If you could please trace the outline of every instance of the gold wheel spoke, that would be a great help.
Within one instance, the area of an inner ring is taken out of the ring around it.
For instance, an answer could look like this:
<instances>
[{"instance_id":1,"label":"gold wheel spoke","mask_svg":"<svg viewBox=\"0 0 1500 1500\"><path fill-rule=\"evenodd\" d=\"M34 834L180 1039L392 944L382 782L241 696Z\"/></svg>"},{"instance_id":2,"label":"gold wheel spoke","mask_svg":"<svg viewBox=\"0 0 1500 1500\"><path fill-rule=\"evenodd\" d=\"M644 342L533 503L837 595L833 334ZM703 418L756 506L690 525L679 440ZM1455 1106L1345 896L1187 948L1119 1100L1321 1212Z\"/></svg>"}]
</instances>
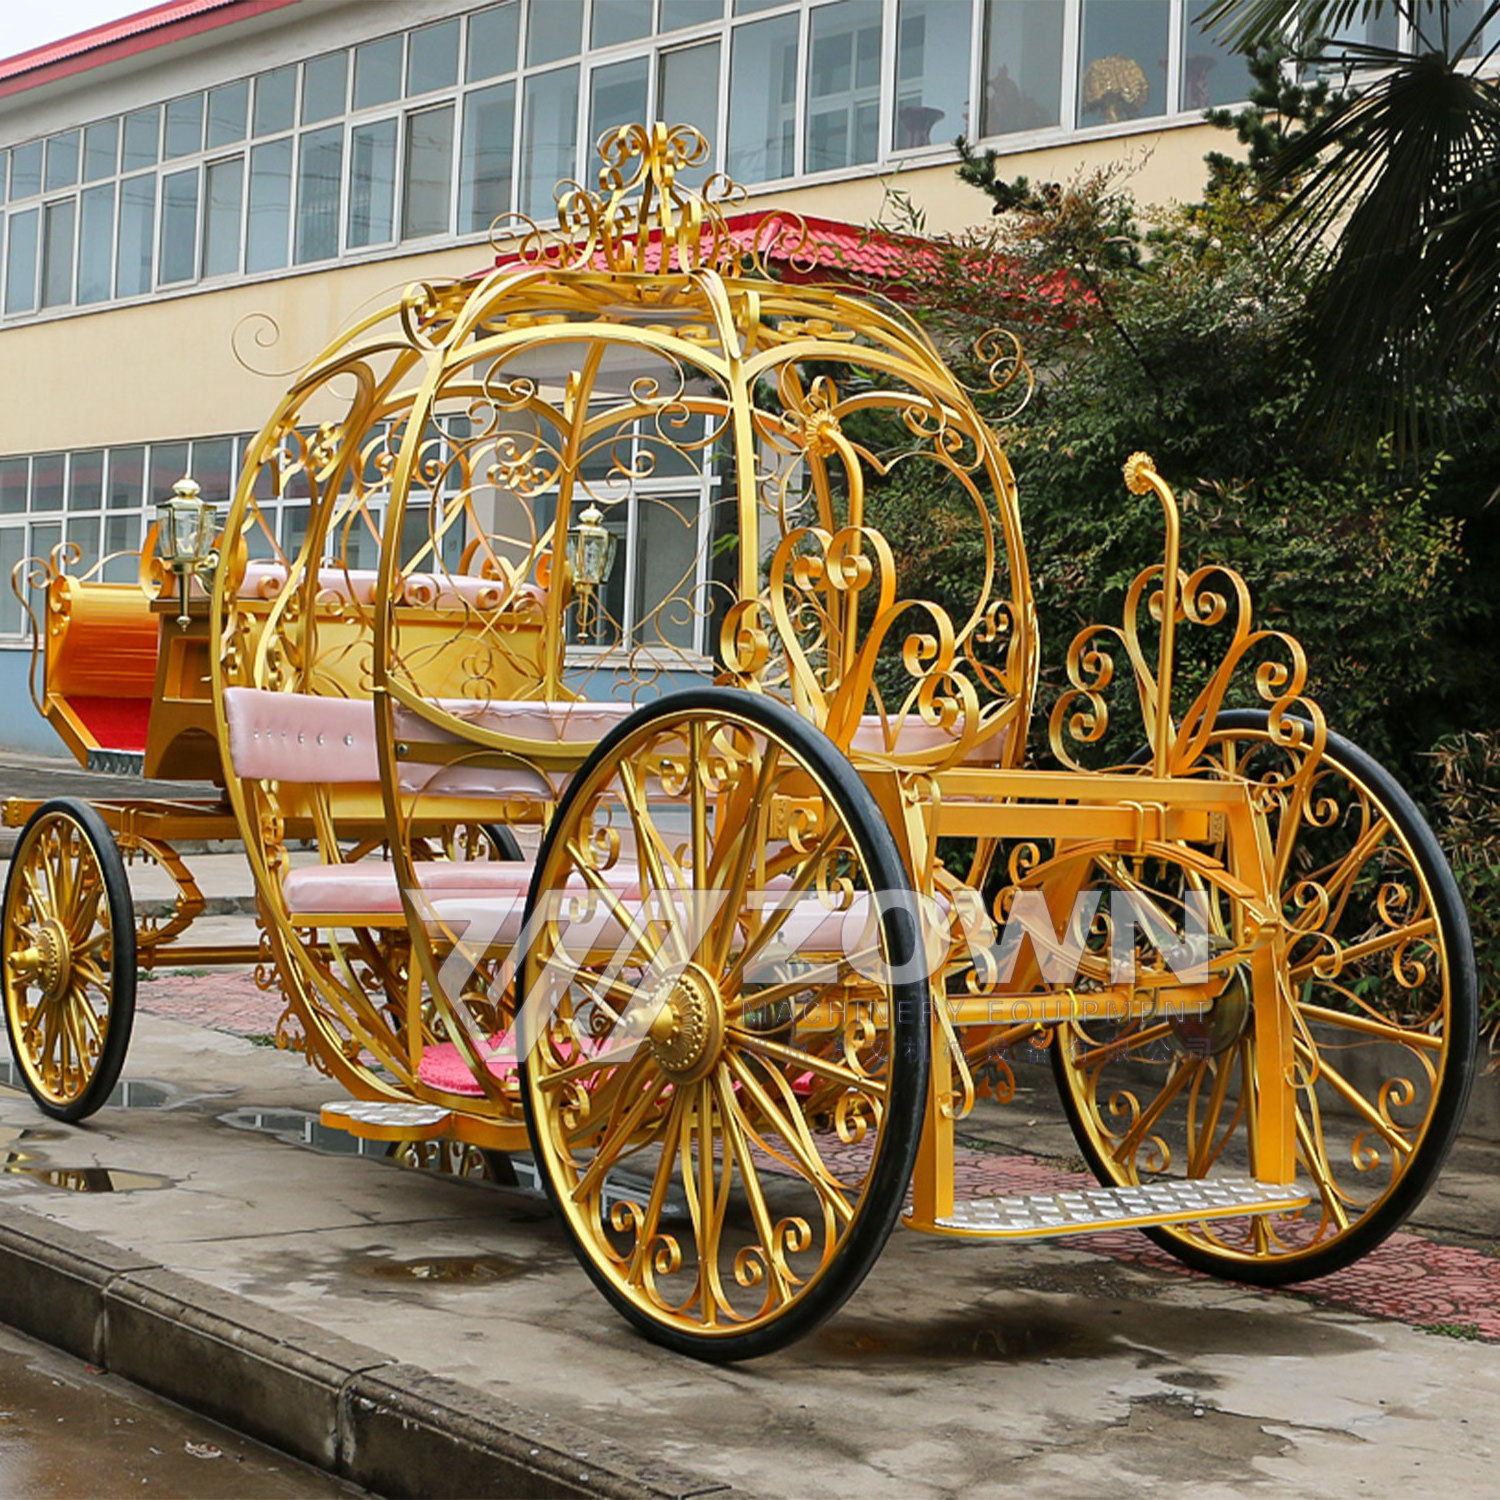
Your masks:
<instances>
[{"instance_id":1,"label":"gold wheel spoke","mask_svg":"<svg viewBox=\"0 0 1500 1500\"><path fill-rule=\"evenodd\" d=\"M99 922L102 889L91 882L85 887L79 889L73 911L64 924L70 943L75 946L83 941Z\"/></svg>"},{"instance_id":2,"label":"gold wheel spoke","mask_svg":"<svg viewBox=\"0 0 1500 1500\"><path fill-rule=\"evenodd\" d=\"M638 1038L616 1046L550 1073L538 1080L540 1089L551 1091L575 1080L628 1061L641 1045Z\"/></svg>"},{"instance_id":3,"label":"gold wheel spoke","mask_svg":"<svg viewBox=\"0 0 1500 1500\"><path fill-rule=\"evenodd\" d=\"M624 938L640 943L645 952L648 964L656 964L660 951L660 945L648 936L654 924L645 920L645 911L632 915L626 911L619 897L600 871L587 862L575 842L570 840L565 846L566 851L585 880L595 892L603 898L611 916L620 924ZM558 944L566 952L565 941Z\"/></svg>"},{"instance_id":4,"label":"gold wheel spoke","mask_svg":"<svg viewBox=\"0 0 1500 1500\"><path fill-rule=\"evenodd\" d=\"M642 864L637 867L649 872L651 882L659 893L663 907L660 920L679 964L686 964L690 957L679 921L675 920L676 904L681 895L681 886L668 879L654 822L650 818L632 766L623 760L619 767L620 786L636 836L637 848ZM651 920L654 927L657 918L653 915ZM647 905L643 888L643 905Z\"/></svg>"},{"instance_id":5,"label":"gold wheel spoke","mask_svg":"<svg viewBox=\"0 0 1500 1500\"><path fill-rule=\"evenodd\" d=\"M1232 1071L1227 1055L1221 1055L1216 1068L1202 1124L1198 1122L1195 1111L1189 1115L1189 1138L1187 1172L1188 1177L1203 1177L1220 1152L1214 1149L1218 1121L1223 1109Z\"/></svg>"},{"instance_id":6,"label":"gold wheel spoke","mask_svg":"<svg viewBox=\"0 0 1500 1500\"><path fill-rule=\"evenodd\" d=\"M767 1123L784 1142L808 1182L839 1218L846 1222L852 1220L854 1210L823 1162L799 1109L794 1105L784 1109L772 1099L771 1094L735 1054L731 1052L725 1054L725 1061L734 1078L766 1119Z\"/></svg>"},{"instance_id":7,"label":"gold wheel spoke","mask_svg":"<svg viewBox=\"0 0 1500 1500\"><path fill-rule=\"evenodd\" d=\"M810 1053L804 1052L734 1026L726 1027L726 1039L752 1054L793 1066L834 1082L840 1083L876 1098L884 1099L887 1092L886 1084L879 1079L862 1076L853 1070Z\"/></svg>"},{"instance_id":8,"label":"gold wheel spoke","mask_svg":"<svg viewBox=\"0 0 1500 1500\"><path fill-rule=\"evenodd\" d=\"M1401 1135L1400 1131L1384 1118L1349 1081L1320 1054L1316 1054L1303 1038L1297 1037L1294 1041L1295 1047L1316 1074L1317 1080L1325 1080L1338 1096L1359 1114L1395 1151L1409 1157L1415 1147Z\"/></svg>"},{"instance_id":9,"label":"gold wheel spoke","mask_svg":"<svg viewBox=\"0 0 1500 1500\"><path fill-rule=\"evenodd\" d=\"M730 1151L738 1161L742 1181L754 1224L763 1250L768 1287L768 1301L773 1293L778 1303L784 1304L791 1299L792 1292L782 1268L774 1225L762 1191L759 1174L754 1165L751 1147L742 1127L732 1089L726 1079L724 1066L720 1064L713 1072L713 1085L724 1126L727 1172Z\"/></svg>"},{"instance_id":10,"label":"gold wheel spoke","mask_svg":"<svg viewBox=\"0 0 1500 1500\"><path fill-rule=\"evenodd\" d=\"M597 1137L612 1127L624 1102L632 1098L632 1090L641 1085L653 1060L649 1050L643 1050L612 1069L605 1078L589 1090L591 1108L588 1117L580 1122L568 1135L569 1146L573 1146L591 1136Z\"/></svg>"},{"instance_id":11,"label":"gold wheel spoke","mask_svg":"<svg viewBox=\"0 0 1500 1500\"><path fill-rule=\"evenodd\" d=\"M1302 1150L1303 1160L1315 1182L1326 1213L1332 1218L1339 1234L1350 1228L1350 1220L1335 1187L1325 1153L1321 1148L1321 1139L1315 1140L1312 1130L1300 1109L1295 1112L1296 1137Z\"/></svg>"},{"instance_id":12,"label":"gold wheel spoke","mask_svg":"<svg viewBox=\"0 0 1500 1500\"><path fill-rule=\"evenodd\" d=\"M1355 944L1339 947L1335 951L1342 967L1386 950L1427 936L1435 932L1437 925L1435 919L1428 917ZM1316 966L1321 961L1326 962L1330 955L1320 950L1311 958L1292 967L1288 972L1289 981L1295 986L1310 977L1316 977ZM1316 933L1320 929L1297 929L1292 935L1293 942L1305 935Z\"/></svg>"},{"instance_id":13,"label":"gold wheel spoke","mask_svg":"<svg viewBox=\"0 0 1500 1500\"><path fill-rule=\"evenodd\" d=\"M1171 1030L1170 1023L1162 1022L1149 1026L1138 1032L1093 1045L1086 1051L1075 1054L1072 1061L1075 1067L1086 1070L1111 1059L1125 1056L1131 1051L1167 1036Z\"/></svg>"},{"instance_id":14,"label":"gold wheel spoke","mask_svg":"<svg viewBox=\"0 0 1500 1500\"><path fill-rule=\"evenodd\" d=\"M1113 1160L1122 1165L1136 1151L1145 1135L1161 1117L1199 1065L1189 1066L1179 1064L1164 1082L1156 1098L1147 1106L1112 1152Z\"/></svg>"},{"instance_id":15,"label":"gold wheel spoke","mask_svg":"<svg viewBox=\"0 0 1500 1500\"><path fill-rule=\"evenodd\" d=\"M798 899L809 887L820 871L826 854L844 830L841 821L829 827L804 861L790 888L779 894L777 904L751 936L720 984L721 992L732 994L737 992L745 969L771 938L779 931L798 904ZM833 908L828 908L829 916L838 915Z\"/></svg>"},{"instance_id":16,"label":"gold wheel spoke","mask_svg":"<svg viewBox=\"0 0 1500 1500\"><path fill-rule=\"evenodd\" d=\"M71 1009L86 1022L96 1042L102 1046L103 1034L99 1022L99 1018L93 1007L89 1005L86 994L81 987L75 987L69 997Z\"/></svg>"},{"instance_id":17,"label":"gold wheel spoke","mask_svg":"<svg viewBox=\"0 0 1500 1500\"><path fill-rule=\"evenodd\" d=\"M660 1221L676 1160L683 1119L684 1107L682 1094L674 1094L664 1125L659 1158L653 1175L652 1186L638 1231L637 1239L626 1274L626 1283L631 1286L640 1286L650 1253L650 1245Z\"/></svg>"},{"instance_id":18,"label":"gold wheel spoke","mask_svg":"<svg viewBox=\"0 0 1500 1500\"><path fill-rule=\"evenodd\" d=\"M743 905L752 864L756 850L765 848L763 835L769 811L769 787L780 759L780 746L769 741L764 754L749 808L741 810L737 842L732 847L733 864L729 880L715 879L713 888L727 890L727 896L716 930L704 945L708 952L707 972L716 974L723 973Z\"/></svg>"},{"instance_id":19,"label":"gold wheel spoke","mask_svg":"<svg viewBox=\"0 0 1500 1500\"><path fill-rule=\"evenodd\" d=\"M712 1125L714 1106L710 1084L705 1080L693 1086L691 1116L680 1138L679 1157L697 1253L701 1301L701 1322L706 1326L717 1326L720 1310L728 1311L731 1305L724 1293L718 1259L724 1216L727 1207L729 1168L727 1158L722 1167L722 1189L715 1175L715 1151ZM693 1160L693 1145L696 1138L697 1152L696 1172Z\"/></svg>"},{"instance_id":20,"label":"gold wheel spoke","mask_svg":"<svg viewBox=\"0 0 1500 1500\"><path fill-rule=\"evenodd\" d=\"M596 1147L594 1158L570 1194L574 1202L581 1202L599 1188L608 1172L621 1156L627 1144L669 1083L667 1078L658 1074Z\"/></svg>"},{"instance_id":21,"label":"gold wheel spoke","mask_svg":"<svg viewBox=\"0 0 1500 1500\"><path fill-rule=\"evenodd\" d=\"M1329 925L1336 925L1335 918L1342 910L1352 886L1353 878L1374 852L1380 841L1391 828L1389 820L1382 815L1359 837L1326 878L1319 879L1317 883L1329 896L1330 910L1328 919Z\"/></svg>"},{"instance_id":22,"label":"gold wheel spoke","mask_svg":"<svg viewBox=\"0 0 1500 1500\"><path fill-rule=\"evenodd\" d=\"M1305 1020L1320 1022L1384 1040L1401 1046L1432 1051L1441 1051L1446 1043L1443 1036L1400 1026L1376 1017L1356 1012L1341 1012L1327 1007L1298 1002L1297 1010Z\"/></svg>"}]
</instances>

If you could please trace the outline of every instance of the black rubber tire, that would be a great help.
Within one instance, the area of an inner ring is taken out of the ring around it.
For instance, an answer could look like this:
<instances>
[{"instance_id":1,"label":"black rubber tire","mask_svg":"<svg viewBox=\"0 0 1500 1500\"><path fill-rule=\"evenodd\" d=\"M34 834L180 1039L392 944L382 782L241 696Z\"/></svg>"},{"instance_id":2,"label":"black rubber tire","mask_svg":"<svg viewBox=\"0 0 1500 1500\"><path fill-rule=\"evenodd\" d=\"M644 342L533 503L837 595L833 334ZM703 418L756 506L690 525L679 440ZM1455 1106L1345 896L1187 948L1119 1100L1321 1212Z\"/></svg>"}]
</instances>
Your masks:
<instances>
[{"instance_id":1,"label":"black rubber tire","mask_svg":"<svg viewBox=\"0 0 1500 1500\"><path fill-rule=\"evenodd\" d=\"M1418 861L1431 890L1450 971L1448 1046L1431 1113L1420 1143L1391 1190L1344 1231L1311 1252L1293 1257L1244 1258L1223 1256L1174 1234L1169 1227L1147 1229L1143 1232L1182 1263L1208 1274L1266 1287L1293 1284L1337 1271L1366 1256L1399 1228L1432 1185L1450 1151L1466 1109L1479 1051L1479 1008L1477 971L1467 911L1447 859L1420 810L1390 773L1348 739L1329 730L1324 757L1375 792ZM1052 1064L1061 1100L1080 1151L1101 1184L1121 1180L1095 1148L1069 1081L1061 1031L1051 1046ZM1270 715L1259 709L1222 711L1215 720L1215 732L1265 733Z\"/></svg>"},{"instance_id":2,"label":"black rubber tire","mask_svg":"<svg viewBox=\"0 0 1500 1500\"><path fill-rule=\"evenodd\" d=\"M492 857L497 860L508 862L522 862L526 857L513 831L506 825L487 823L481 826L491 846Z\"/></svg>"},{"instance_id":3,"label":"black rubber tire","mask_svg":"<svg viewBox=\"0 0 1500 1500\"><path fill-rule=\"evenodd\" d=\"M16 1031L9 953L0 956L6 1026L15 1069L39 1109L54 1119L73 1124L90 1116L105 1104L118 1081L128 1049L135 1008L137 976L137 954L133 907L123 861L104 821L88 803L69 797L44 802L27 822L18 839L5 886L2 933L9 934L19 895L21 859L45 823L63 818L75 824L99 866L111 928L111 960L105 1034L91 1076L76 1097L64 1104L48 1098L31 1074Z\"/></svg>"},{"instance_id":4,"label":"black rubber tire","mask_svg":"<svg viewBox=\"0 0 1500 1500\"><path fill-rule=\"evenodd\" d=\"M572 1229L549 1169L531 1090L529 1057L520 1064L521 1097L538 1172L581 1266L607 1300L646 1337L680 1354L712 1362L732 1362L770 1354L809 1334L843 1305L869 1273L901 1215L919 1146L929 1080L929 993L925 983L900 979L891 983L892 1051L880 1154L841 1247L807 1290L771 1321L739 1334L696 1335L660 1325L617 1291ZM818 728L774 699L732 688L707 687L676 692L640 709L609 732L570 782L552 820L537 862L528 900L527 925L542 895L542 879L556 833L566 826L571 806L596 769L613 761L617 748L653 722L686 712L729 713L781 738L829 789L852 839L881 890L910 890L909 877L893 836L874 799L850 762ZM906 954L919 940L912 911L889 910L881 917L890 953ZM529 953L522 971L522 995L532 991L531 957Z\"/></svg>"}]
</instances>

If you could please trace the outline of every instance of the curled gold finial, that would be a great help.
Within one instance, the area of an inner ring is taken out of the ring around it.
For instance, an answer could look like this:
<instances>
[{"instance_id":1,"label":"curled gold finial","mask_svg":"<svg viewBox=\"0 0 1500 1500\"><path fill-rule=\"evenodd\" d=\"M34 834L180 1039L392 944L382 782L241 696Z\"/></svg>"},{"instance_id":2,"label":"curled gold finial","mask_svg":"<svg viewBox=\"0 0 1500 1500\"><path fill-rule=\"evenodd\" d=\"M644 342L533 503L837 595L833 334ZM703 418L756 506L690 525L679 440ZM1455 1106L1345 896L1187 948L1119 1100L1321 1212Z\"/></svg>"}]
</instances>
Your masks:
<instances>
[{"instance_id":1,"label":"curled gold finial","mask_svg":"<svg viewBox=\"0 0 1500 1500\"><path fill-rule=\"evenodd\" d=\"M1138 451L1130 456L1124 465L1123 471L1125 484L1130 493L1137 495L1149 493L1152 487L1151 479L1155 474L1154 461L1148 453Z\"/></svg>"}]
</instances>

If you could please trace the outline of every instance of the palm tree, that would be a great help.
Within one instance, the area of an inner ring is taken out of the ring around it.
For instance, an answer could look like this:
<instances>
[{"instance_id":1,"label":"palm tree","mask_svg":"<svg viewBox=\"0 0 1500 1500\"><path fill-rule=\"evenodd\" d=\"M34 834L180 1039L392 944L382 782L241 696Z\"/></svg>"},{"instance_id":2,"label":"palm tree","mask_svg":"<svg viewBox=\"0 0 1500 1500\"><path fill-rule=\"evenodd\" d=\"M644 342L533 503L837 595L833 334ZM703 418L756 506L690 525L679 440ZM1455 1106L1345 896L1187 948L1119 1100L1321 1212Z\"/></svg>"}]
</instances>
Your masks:
<instances>
[{"instance_id":1,"label":"palm tree","mask_svg":"<svg viewBox=\"0 0 1500 1500\"><path fill-rule=\"evenodd\" d=\"M1285 139L1265 182L1289 194L1279 221L1285 253L1300 254L1317 242L1331 247L1310 308L1308 351L1321 378L1313 417L1344 451L1368 451L1383 434L1393 433L1398 453L1414 454L1445 440L1467 416L1495 416L1500 371L1500 90L1489 66L1500 43L1500 0L1211 0L1198 19L1244 50L1283 45L1304 66L1343 74L1349 83L1343 101L1304 132ZM1366 39L1350 39L1357 22Z\"/></svg>"}]
</instances>

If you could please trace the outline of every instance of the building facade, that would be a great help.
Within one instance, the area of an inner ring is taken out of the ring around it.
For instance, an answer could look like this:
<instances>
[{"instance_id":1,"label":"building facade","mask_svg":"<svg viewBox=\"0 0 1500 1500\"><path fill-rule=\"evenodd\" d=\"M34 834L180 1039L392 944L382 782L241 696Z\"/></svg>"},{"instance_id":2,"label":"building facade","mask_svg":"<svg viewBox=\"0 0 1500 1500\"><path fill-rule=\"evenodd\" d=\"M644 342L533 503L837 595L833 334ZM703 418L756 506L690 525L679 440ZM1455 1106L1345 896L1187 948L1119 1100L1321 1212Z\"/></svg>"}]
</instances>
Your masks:
<instances>
[{"instance_id":1,"label":"building facade","mask_svg":"<svg viewBox=\"0 0 1500 1500\"><path fill-rule=\"evenodd\" d=\"M988 204L954 177L956 134L1003 150L1009 171L1054 178L1124 158L1146 200L1193 196L1202 184L1203 108L1244 97L1244 66L1192 24L1200 0L501 0L180 0L0 65L0 573L71 543L81 572L103 558L104 576L128 578L156 502L189 470L209 496L228 496L244 445L273 407L287 378L349 322L423 277L460 275L488 264L493 222L549 219L556 180L591 175L590 144L611 125L656 117L697 123L712 143L712 163L748 188L748 208L773 202L858 225L876 219L893 185L943 230L982 220ZM0 593L0 692L9 705L0 743L55 754L57 742L25 705L25 614L7 586ZM708 503L716 479L704 473L660 478L688 506ZM644 585L647 541L626 535L624 592ZM290 498L277 516L286 543L303 518Z\"/></svg>"}]
</instances>

